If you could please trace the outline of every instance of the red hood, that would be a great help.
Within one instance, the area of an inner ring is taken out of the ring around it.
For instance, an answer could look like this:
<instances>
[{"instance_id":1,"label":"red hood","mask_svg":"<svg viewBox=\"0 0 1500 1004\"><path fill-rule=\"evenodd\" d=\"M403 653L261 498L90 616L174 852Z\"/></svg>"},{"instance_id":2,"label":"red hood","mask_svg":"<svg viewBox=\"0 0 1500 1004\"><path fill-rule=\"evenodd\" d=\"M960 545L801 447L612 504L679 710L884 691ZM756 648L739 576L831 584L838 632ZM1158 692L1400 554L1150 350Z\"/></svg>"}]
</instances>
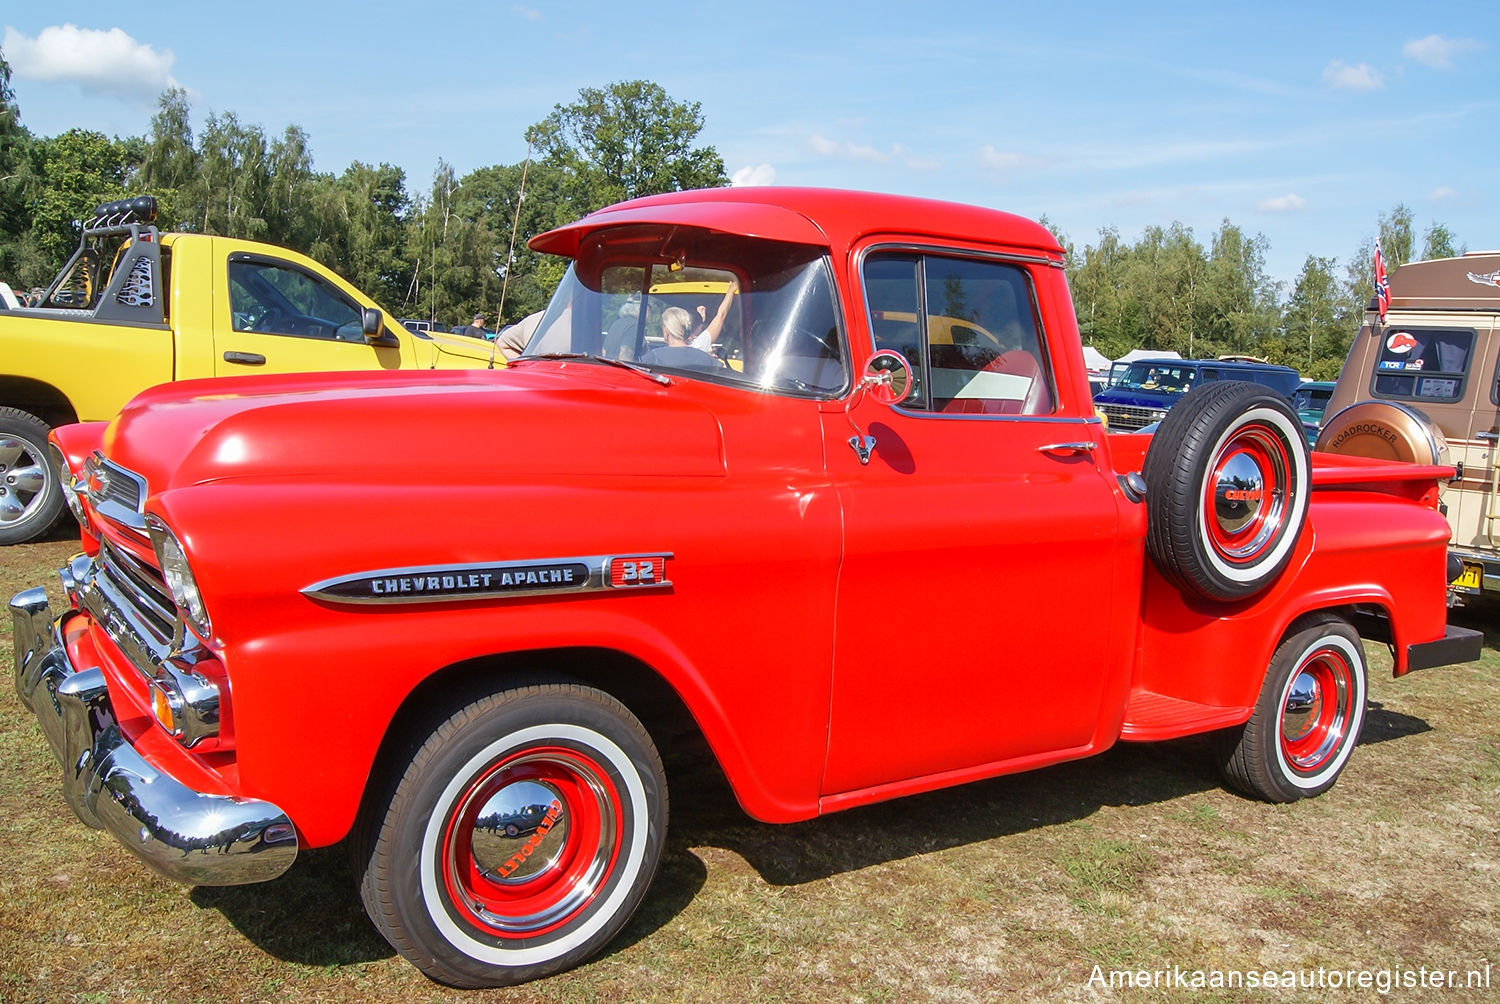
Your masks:
<instances>
[{"instance_id":1,"label":"red hood","mask_svg":"<svg viewBox=\"0 0 1500 1004\"><path fill-rule=\"evenodd\" d=\"M325 480L351 478L403 484L419 498L422 485L437 480L471 482L541 475L716 476L725 471L718 422L709 410L632 372L572 364L563 372L554 367L488 371L311 374L189 381L159 386L136 396L106 430L106 453L117 463L145 477L152 492L224 478L309 476Z\"/></svg>"}]
</instances>

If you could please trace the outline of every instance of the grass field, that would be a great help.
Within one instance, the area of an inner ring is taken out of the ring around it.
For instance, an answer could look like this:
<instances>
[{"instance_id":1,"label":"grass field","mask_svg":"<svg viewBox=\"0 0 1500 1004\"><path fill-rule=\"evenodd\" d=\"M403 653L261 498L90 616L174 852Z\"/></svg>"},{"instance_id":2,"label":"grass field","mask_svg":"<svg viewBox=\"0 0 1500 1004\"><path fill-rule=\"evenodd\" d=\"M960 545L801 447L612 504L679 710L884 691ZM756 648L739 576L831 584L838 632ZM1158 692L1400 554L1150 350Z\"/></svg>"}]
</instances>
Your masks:
<instances>
[{"instance_id":1,"label":"grass field","mask_svg":"<svg viewBox=\"0 0 1500 1004\"><path fill-rule=\"evenodd\" d=\"M432 984L392 952L365 918L342 850L308 852L275 883L235 888L187 888L156 878L112 839L79 823L61 798L58 766L8 682L0 695L0 961L0 1001L580 1001L1445 1000L1496 999L1500 976L1500 715L1495 709L1500 636L1491 634L1483 662L1391 680L1386 650L1372 645L1372 700L1362 745L1338 785L1322 798L1282 807L1251 801L1221 789L1201 738L1148 746L1122 745L1098 758L784 826L758 824L741 813L720 776L701 755L673 758L673 818L663 868L641 912L607 953L581 969L513 990L460 993ZM56 581L54 571L75 548L60 532L52 541L0 550L0 594ZM1195 988L1174 983L1235 971L1320 978L1326 989ZM1159 973L1155 989L1109 988L1111 969ZM1457 971L1459 988L1404 988L1402 980L1432 981L1431 970ZM1342 986L1351 970L1369 972L1370 987ZM7 619L0 658L12 663ZM1472 969L1489 985L1465 986Z\"/></svg>"}]
</instances>

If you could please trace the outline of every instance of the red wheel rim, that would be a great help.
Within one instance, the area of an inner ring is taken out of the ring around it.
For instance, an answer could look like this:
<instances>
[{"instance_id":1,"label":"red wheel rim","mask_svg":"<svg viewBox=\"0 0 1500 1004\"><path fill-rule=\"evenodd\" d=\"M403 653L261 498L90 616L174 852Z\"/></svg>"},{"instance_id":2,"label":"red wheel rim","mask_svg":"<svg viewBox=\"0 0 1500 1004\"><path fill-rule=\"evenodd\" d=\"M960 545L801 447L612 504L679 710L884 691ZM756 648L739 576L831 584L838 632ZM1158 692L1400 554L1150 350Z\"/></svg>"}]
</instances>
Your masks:
<instances>
[{"instance_id":1,"label":"red wheel rim","mask_svg":"<svg viewBox=\"0 0 1500 1004\"><path fill-rule=\"evenodd\" d=\"M600 894L613 870L624 840L620 796L608 772L588 754L568 747L545 747L515 752L484 769L464 790L444 823L439 870L451 901L466 921L499 938L528 938L554 931L577 917Z\"/></svg>"},{"instance_id":2,"label":"red wheel rim","mask_svg":"<svg viewBox=\"0 0 1500 1004\"><path fill-rule=\"evenodd\" d=\"M1255 421L1233 431L1219 451L1205 481L1202 512L1207 541L1218 557L1229 565L1252 566L1279 540L1290 502L1292 459L1283 435L1273 427Z\"/></svg>"},{"instance_id":3,"label":"red wheel rim","mask_svg":"<svg viewBox=\"0 0 1500 1004\"><path fill-rule=\"evenodd\" d=\"M1308 655L1292 675L1283 694L1279 734L1282 757L1289 768L1301 774L1314 774L1336 756L1343 744L1352 718L1355 688L1354 671L1343 652L1323 647Z\"/></svg>"}]
</instances>

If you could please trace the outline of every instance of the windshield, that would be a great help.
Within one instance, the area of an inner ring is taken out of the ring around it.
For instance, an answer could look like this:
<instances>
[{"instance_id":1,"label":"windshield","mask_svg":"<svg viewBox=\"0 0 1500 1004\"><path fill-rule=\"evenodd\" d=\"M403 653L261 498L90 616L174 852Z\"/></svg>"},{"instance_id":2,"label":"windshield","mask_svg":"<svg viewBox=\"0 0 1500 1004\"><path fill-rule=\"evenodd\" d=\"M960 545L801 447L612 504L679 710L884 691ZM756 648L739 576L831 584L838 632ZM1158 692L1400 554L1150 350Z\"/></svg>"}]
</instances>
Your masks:
<instances>
[{"instance_id":1,"label":"windshield","mask_svg":"<svg viewBox=\"0 0 1500 1004\"><path fill-rule=\"evenodd\" d=\"M1185 393L1195 385L1198 378L1198 370L1194 367L1176 366L1167 361L1132 363L1113 386L1124 389L1152 391L1170 393Z\"/></svg>"},{"instance_id":2,"label":"windshield","mask_svg":"<svg viewBox=\"0 0 1500 1004\"><path fill-rule=\"evenodd\" d=\"M567 271L522 358L574 353L628 363L658 372L779 392L830 396L848 385L845 343L827 262L822 249L688 229L638 226L615 228L594 236Z\"/></svg>"}]
</instances>

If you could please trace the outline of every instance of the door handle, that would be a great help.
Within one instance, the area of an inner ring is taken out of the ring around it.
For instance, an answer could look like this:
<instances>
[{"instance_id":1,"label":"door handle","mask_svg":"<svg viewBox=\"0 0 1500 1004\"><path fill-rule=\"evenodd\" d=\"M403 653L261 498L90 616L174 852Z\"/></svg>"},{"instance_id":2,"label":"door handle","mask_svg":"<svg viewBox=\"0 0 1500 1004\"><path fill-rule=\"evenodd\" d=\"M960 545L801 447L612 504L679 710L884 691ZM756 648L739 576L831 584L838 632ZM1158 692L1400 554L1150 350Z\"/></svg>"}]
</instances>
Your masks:
<instances>
[{"instance_id":1,"label":"door handle","mask_svg":"<svg viewBox=\"0 0 1500 1004\"><path fill-rule=\"evenodd\" d=\"M1091 453L1097 445L1091 441L1079 441L1081 442L1058 443L1050 444L1038 447L1039 452L1051 456L1072 456Z\"/></svg>"},{"instance_id":2,"label":"door handle","mask_svg":"<svg viewBox=\"0 0 1500 1004\"><path fill-rule=\"evenodd\" d=\"M268 361L263 354L234 351L226 351L222 356L225 362L253 365L263 365Z\"/></svg>"},{"instance_id":3,"label":"door handle","mask_svg":"<svg viewBox=\"0 0 1500 1004\"><path fill-rule=\"evenodd\" d=\"M1475 439L1490 442L1495 442L1500 439L1500 435L1492 431L1483 431L1475 434Z\"/></svg>"}]
</instances>

